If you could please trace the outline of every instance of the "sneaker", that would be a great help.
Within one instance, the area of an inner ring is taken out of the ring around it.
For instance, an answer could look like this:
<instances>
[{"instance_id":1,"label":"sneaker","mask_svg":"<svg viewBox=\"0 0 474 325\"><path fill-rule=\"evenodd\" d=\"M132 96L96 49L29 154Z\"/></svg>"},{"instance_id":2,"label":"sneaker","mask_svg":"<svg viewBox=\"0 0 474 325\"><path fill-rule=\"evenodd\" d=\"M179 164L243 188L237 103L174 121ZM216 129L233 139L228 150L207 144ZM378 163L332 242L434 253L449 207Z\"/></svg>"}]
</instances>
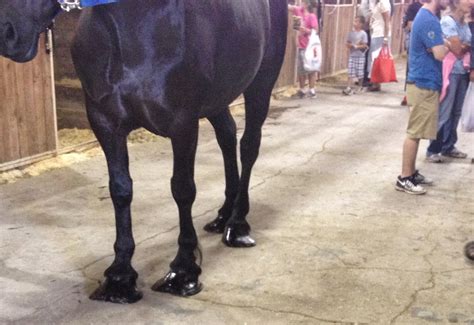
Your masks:
<instances>
[{"instance_id":1,"label":"sneaker","mask_svg":"<svg viewBox=\"0 0 474 325\"><path fill-rule=\"evenodd\" d=\"M354 94L354 90L353 92L352 88L348 87L342 91L343 94L349 96Z\"/></svg>"},{"instance_id":2,"label":"sneaker","mask_svg":"<svg viewBox=\"0 0 474 325\"><path fill-rule=\"evenodd\" d=\"M427 154L426 159L427 162L436 163L442 163L444 160L441 154Z\"/></svg>"},{"instance_id":3,"label":"sneaker","mask_svg":"<svg viewBox=\"0 0 474 325\"><path fill-rule=\"evenodd\" d=\"M308 97L311 98L316 98L317 96L315 89L310 89L308 92Z\"/></svg>"},{"instance_id":4,"label":"sneaker","mask_svg":"<svg viewBox=\"0 0 474 325\"><path fill-rule=\"evenodd\" d=\"M381 90L381 86L379 85L370 85L372 86L368 87L368 91L371 92L380 92Z\"/></svg>"},{"instance_id":5,"label":"sneaker","mask_svg":"<svg viewBox=\"0 0 474 325\"><path fill-rule=\"evenodd\" d=\"M395 189L399 191L402 191L409 194L417 195L421 195L426 193L426 191L422 186L417 184L413 177L413 176L403 178L400 176L398 176L397 181L395 185Z\"/></svg>"},{"instance_id":6,"label":"sneaker","mask_svg":"<svg viewBox=\"0 0 474 325\"><path fill-rule=\"evenodd\" d=\"M421 184L429 186L433 185L433 180L429 178L426 177L420 173L418 172L420 171L416 170L412 177L416 184Z\"/></svg>"},{"instance_id":7,"label":"sneaker","mask_svg":"<svg viewBox=\"0 0 474 325\"><path fill-rule=\"evenodd\" d=\"M305 97L306 95L304 91L305 90L299 89L296 93L291 96L293 98L297 98L301 99Z\"/></svg>"},{"instance_id":8,"label":"sneaker","mask_svg":"<svg viewBox=\"0 0 474 325\"><path fill-rule=\"evenodd\" d=\"M454 149L447 153L443 153L442 155L448 157L454 158L463 159L467 158L467 154L463 152L462 152L456 148L454 148Z\"/></svg>"}]
</instances>

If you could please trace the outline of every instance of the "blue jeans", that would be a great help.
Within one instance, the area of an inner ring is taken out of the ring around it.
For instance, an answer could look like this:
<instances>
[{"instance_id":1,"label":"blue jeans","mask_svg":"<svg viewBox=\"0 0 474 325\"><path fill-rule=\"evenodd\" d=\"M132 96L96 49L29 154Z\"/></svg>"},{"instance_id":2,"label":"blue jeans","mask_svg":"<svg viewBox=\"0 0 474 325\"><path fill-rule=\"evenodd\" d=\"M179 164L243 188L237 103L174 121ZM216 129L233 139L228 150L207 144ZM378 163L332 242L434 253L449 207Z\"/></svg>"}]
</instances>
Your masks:
<instances>
[{"instance_id":1,"label":"blue jeans","mask_svg":"<svg viewBox=\"0 0 474 325\"><path fill-rule=\"evenodd\" d=\"M439 111L438 129L437 138L431 142L427 150L427 156L438 153L447 154L453 150L457 141L457 129L461 115L464 100L469 83L469 74L451 74L449 77L449 84L446 95L440 104Z\"/></svg>"}]
</instances>

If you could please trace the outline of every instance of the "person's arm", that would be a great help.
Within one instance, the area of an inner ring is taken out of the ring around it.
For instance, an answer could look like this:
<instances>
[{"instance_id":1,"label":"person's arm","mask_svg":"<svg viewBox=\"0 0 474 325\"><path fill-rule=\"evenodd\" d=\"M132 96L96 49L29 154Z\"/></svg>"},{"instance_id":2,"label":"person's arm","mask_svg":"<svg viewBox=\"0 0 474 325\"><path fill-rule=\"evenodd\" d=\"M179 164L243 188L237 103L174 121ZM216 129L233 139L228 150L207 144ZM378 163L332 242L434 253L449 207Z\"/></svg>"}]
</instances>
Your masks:
<instances>
[{"instance_id":1,"label":"person's arm","mask_svg":"<svg viewBox=\"0 0 474 325\"><path fill-rule=\"evenodd\" d=\"M290 13L295 14L296 11L298 7L294 5L290 5L289 3L288 8L289 12L292 12Z\"/></svg>"},{"instance_id":2,"label":"person's arm","mask_svg":"<svg viewBox=\"0 0 474 325\"><path fill-rule=\"evenodd\" d=\"M440 24L436 21L431 21L423 25L415 32L419 35L420 39L427 51L432 53L435 59L442 62L449 51L448 47L450 47L449 40L443 38L443 33Z\"/></svg>"},{"instance_id":3,"label":"person's arm","mask_svg":"<svg viewBox=\"0 0 474 325\"><path fill-rule=\"evenodd\" d=\"M465 55L464 54L470 51L470 46L466 44L463 44L458 36L453 36L447 38L450 44L449 49L457 58L461 58Z\"/></svg>"},{"instance_id":4,"label":"person's arm","mask_svg":"<svg viewBox=\"0 0 474 325\"><path fill-rule=\"evenodd\" d=\"M467 50L467 47L464 46L459 36L457 31L456 22L453 18L449 16L445 16L441 21L441 25L442 31L449 44L448 45L449 50L459 59L463 57Z\"/></svg>"},{"instance_id":5,"label":"person's arm","mask_svg":"<svg viewBox=\"0 0 474 325\"><path fill-rule=\"evenodd\" d=\"M383 12L382 15L384 22L384 41L383 39L384 44L388 44L388 38L390 34L391 24L390 10L385 12Z\"/></svg>"},{"instance_id":6,"label":"person's arm","mask_svg":"<svg viewBox=\"0 0 474 325\"><path fill-rule=\"evenodd\" d=\"M441 61L443 61L445 57L448 53L449 51L448 47L443 44L444 45L438 45L431 48L431 50L436 60Z\"/></svg>"},{"instance_id":7,"label":"person's arm","mask_svg":"<svg viewBox=\"0 0 474 325\"><path fill-rule=\"evenodd\" d=\"M381 0L379 3L381 14L384 21L384 44L388 44L388 38L390 34L391 26L391 14L390 16L391 9L390 2L388 1Z\"/></svg>"}]
</instances>

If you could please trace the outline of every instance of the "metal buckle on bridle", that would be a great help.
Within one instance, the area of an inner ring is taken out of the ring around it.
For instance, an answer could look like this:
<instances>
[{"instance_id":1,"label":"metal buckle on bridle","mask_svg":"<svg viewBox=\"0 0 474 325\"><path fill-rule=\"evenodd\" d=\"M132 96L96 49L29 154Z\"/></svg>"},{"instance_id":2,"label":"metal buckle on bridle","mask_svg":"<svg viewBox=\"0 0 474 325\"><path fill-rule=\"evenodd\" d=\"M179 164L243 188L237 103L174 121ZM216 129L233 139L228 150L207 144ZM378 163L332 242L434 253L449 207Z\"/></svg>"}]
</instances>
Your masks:
<instances>
[{"instance_id":1,"label":"metal buckle on bridle","mask_svg":"<svg viewBox=\"0 0 474 325\"><path fill-rule=\"evenodd\" d=\"M64 11L68 12L74 9L82 9L81 2L81 0L59 0L59 3L61 7Z\"/></svg>"}]
</instances>

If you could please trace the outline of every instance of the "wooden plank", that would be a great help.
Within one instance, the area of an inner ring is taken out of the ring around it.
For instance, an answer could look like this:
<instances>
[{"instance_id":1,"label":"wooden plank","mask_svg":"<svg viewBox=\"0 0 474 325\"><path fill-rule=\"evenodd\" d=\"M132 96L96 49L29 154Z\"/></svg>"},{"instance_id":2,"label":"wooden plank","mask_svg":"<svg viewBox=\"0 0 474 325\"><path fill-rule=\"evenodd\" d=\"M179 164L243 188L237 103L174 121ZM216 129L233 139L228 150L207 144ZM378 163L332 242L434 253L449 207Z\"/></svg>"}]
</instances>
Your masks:
<instances>
[{"instance_id":1,"label":"wooden plank","mask_svg":"<svg viewBox=\"0 0 474 325\"><path fill-rule=\"evenodd\" d=\"M22 157L29 157L40 153L39 144L39 136L37 131L39 123L38 122L41 117L37 109L36 104L35 91L33 79L33 73L35 62L29 62L21 66L23 74L23 89L24 105L24 120L26 127L26 135L27 147L25 150L26 154Z\"/></svg>"},{"instance_id":2,"label":"wooden plank","mask_svg":"<svg viewBox=\"0 0 474 325\"><path fill-rule=\"evenodd\" d=\"M43 54L41 63L43 74L43 103L44 125L46 136L45 140L47 150L57 150L58 146L57 130L57 122L56 109L54 85L54 70L52 53L46 55L45 42L41 42L40 50ZM50 33L50 40L52 41L51 31Z\"/></svg>"},{"instance_id":3,"label":"wooden plank","mask_svg":"<svg viewBox=\"0 0 474 325\"><path fill-rule=\"evenodd\" d=\"M37 144L39 152L44 152L50 149L47 144L47 132L45 126L45 120L43 107L44 105L44 83L47 82L44 78L44 69L42 64L33 64L33 77L32 82L34 102L34 113L37 118L37 121L35 125L35 134L38 139ZM41 51L41 48L38 50Z\"/></svg>"},{"instance_id":4,"label":"wooden plank","mask_svg":"<svg viewBox=\"0 0 474 325\"><path fill-rule=\"evenodd\" d=\"M20 158L20 148L18 136L18 125L16 115L16 98L14 92L14 88L11 84L15 77L14 68L14 63L6 59L0 58L2 63L1 68L2 66L1 76L3 81L2 83L2 87L5 94L5 98L0 103L2 118L4 126L2 129L2 139L0 139L4 144L5 149L4 151L5 155L0 157L0 162L8 161Z\"/></svg>"}]
</instances>

